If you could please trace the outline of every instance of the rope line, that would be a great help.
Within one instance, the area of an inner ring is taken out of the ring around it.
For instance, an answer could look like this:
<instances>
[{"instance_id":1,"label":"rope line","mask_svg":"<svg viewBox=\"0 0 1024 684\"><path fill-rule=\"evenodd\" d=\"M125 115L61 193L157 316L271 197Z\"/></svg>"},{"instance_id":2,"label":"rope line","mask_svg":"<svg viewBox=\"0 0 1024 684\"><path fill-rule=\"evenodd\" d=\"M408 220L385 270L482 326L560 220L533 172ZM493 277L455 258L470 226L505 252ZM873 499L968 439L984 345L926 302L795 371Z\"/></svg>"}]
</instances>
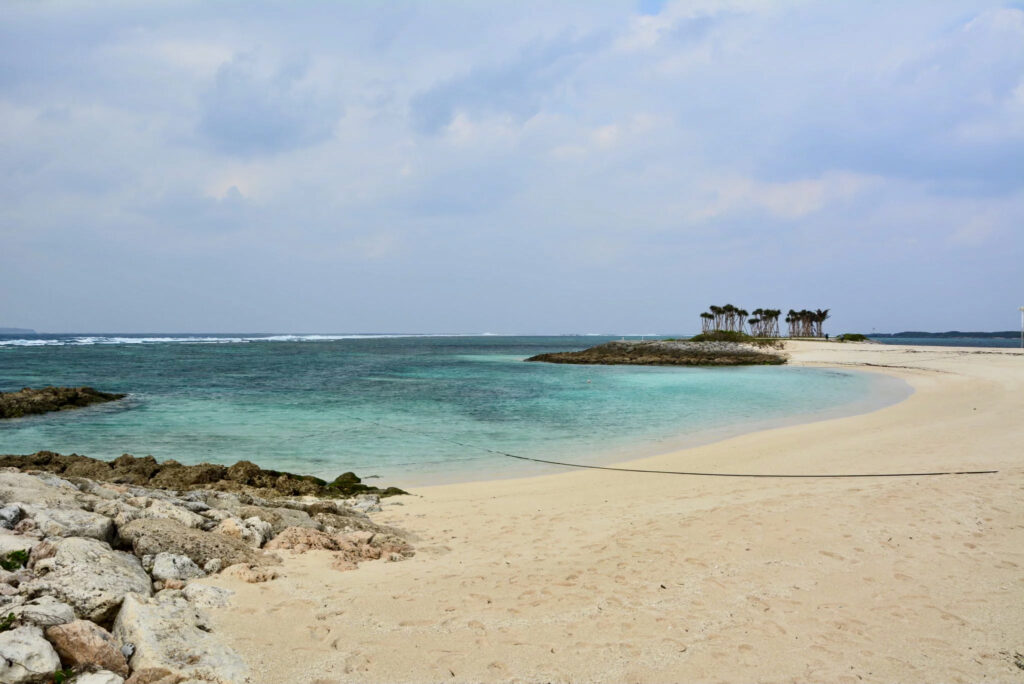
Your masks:
<instances>
[{"instance_id":1,"label":"rope line","mask_svg":"<svg viewBox=\"0 0 1024 684\"><path fill-rule=\"evenodd\" d=\"M355 416L349 416L356 420L383 428L400 431L470 449L475 449L496 455L518 460L572 468L621 472L708 477L743 478L808 479L874 478L889 477L928 477L932 476L997 474L999 470L973 470L893 473L814 474L773 474L751 473L731 473L642 469L563 462L524 456L482 446L455 440L450 438L429 434Z\"/></svg>"}]
</instances>

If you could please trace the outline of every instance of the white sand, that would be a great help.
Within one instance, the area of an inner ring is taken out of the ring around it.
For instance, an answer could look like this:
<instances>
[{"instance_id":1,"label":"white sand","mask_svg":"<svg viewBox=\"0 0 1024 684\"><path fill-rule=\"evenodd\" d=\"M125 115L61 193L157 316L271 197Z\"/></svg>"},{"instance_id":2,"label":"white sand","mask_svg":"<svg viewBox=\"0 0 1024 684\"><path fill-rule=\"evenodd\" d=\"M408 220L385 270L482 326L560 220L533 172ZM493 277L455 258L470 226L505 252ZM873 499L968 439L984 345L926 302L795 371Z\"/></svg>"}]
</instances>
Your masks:
<instances>
[{"instance_id":1,"label":"white sand","mask_svg":"<svg viewBox=\"0 0 1024 684\"><path fill-rule=\"evenodd\" d=\"M853 344L789 343L794 363L867 367L906 379L917 390L908 400L875 413L769 430L631 463L635 467L765 473L868 472L999 469L995 475L823 480L725 479L582 471L533 478L421 488L375 518L416 534L417 556L403 563L370 562L351 572L332 571L326 552L286 557L283 578L252 586L222 577L212 581L237 591L233 606L215 614L217 630L250 661L257 682L475 681L638 682L713 681L1024 681L1024 671L1013 665L1014 652L1024 652L1024 355L1014 351Z\"/></svg>"}]
</instances>

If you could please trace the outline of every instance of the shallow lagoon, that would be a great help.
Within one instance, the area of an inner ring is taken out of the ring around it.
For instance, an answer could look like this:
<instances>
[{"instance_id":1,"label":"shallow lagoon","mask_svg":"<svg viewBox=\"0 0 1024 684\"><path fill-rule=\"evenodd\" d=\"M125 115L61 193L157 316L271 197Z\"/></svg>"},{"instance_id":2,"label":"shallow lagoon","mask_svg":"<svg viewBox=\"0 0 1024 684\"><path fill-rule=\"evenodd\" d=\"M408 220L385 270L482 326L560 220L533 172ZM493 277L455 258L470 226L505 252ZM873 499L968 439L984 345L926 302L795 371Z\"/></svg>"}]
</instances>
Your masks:
<instances>
[{"instance_id":1,"label":"shallow lagoon","mask_svg":"<svg viewBox=\"0 0 1024 684\"><path fill-rule=\"evenodd\" d=\"M760 367L708 369L532 364L521 359L542 352L582 348L610 339L605 337L205 337L175 336L160 338L91 336L87 338L53 337L38 345L0 343L0 391L47 384L92 385L102 390L130 392L125 402L0 423L0 453L27 453L44 449L110 459L126 452L186 463L252 460L261 466L332 477L345 470L384 477L390 485L528 475L560 468L516 461L485 450L584 463L602 463L666 451L687 444L772 425L860 412L899 400L909 392L904 383L873 374L812 368Z\"/></svg>"}]
</instances>

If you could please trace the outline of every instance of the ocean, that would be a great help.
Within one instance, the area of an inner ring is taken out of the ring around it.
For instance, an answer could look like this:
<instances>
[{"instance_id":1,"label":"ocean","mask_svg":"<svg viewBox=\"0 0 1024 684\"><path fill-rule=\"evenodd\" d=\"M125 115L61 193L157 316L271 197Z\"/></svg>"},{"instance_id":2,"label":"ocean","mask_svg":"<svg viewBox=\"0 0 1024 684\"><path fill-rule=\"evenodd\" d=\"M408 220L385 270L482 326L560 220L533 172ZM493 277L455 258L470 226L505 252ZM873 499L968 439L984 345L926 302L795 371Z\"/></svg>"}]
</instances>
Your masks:
<instances>
[{"instance_id":1,"label":"ocean","mask_svg":"<svg viewBox=\"0 0 1024 684\"><path fill-rule=\"evenodd\" d=\"M984 338L962 337L938 338L920 338L902 337L898 338L882 337L870 338L878 343L896 345L931 346L962 347L1020 348L1021 348L1021 341L1019 337L1009 338Z\"/></svg>"},{"instance_id":2,"label":"ocean","mask_svg":"<svg viewBox=\"0 0 1024 684\"><path fill-rule=\"evenodd\" d=\"M0 422L0 453L31 453L43 449L109 459L126 452L186 463L252 461L262 466L331 479L346 470L396 486L531 475L562 469L508 458L494 452L591 464L620 461L764 427L865 411L903 399L910 391L904 382L875 374L841 370L788 367L692 368L557 365L522 362L532 354L583 348L617 337L577 337L266 335L47 335L0 338L0 392L47 385L89 385L101 390L129 393L126 400L77 410Z\"/></svg>"}]
</instances>

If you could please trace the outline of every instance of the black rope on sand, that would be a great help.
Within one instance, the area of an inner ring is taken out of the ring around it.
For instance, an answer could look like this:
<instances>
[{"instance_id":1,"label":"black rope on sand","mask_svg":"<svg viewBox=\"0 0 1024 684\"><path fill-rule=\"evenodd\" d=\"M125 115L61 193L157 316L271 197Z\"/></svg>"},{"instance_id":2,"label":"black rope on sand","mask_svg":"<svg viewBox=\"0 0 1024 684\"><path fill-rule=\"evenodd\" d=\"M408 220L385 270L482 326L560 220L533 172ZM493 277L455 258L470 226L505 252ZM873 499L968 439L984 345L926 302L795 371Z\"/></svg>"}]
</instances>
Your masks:
<instances>
[{"instance_id":1,"label":"black rope on sand","mask_svg":"<svg viewBox=\"0 0 1024 684\"><path fill-rule=\"evenodd\" d=\"M355 416L350 416L354 419L386 429L396 430L456 445L464 448L475 449L496 455L519 460L572 468L622 472L705 477L802 479L876 478L887 477L922 477L952 475L968 475L997 474L999 470L973 470L899 473L812 474L779 474L733 473L656 470L594 465L562 462L518 455L503 451L459 441L453 439L424 433Z\"/></svg>"}]
</instances>

